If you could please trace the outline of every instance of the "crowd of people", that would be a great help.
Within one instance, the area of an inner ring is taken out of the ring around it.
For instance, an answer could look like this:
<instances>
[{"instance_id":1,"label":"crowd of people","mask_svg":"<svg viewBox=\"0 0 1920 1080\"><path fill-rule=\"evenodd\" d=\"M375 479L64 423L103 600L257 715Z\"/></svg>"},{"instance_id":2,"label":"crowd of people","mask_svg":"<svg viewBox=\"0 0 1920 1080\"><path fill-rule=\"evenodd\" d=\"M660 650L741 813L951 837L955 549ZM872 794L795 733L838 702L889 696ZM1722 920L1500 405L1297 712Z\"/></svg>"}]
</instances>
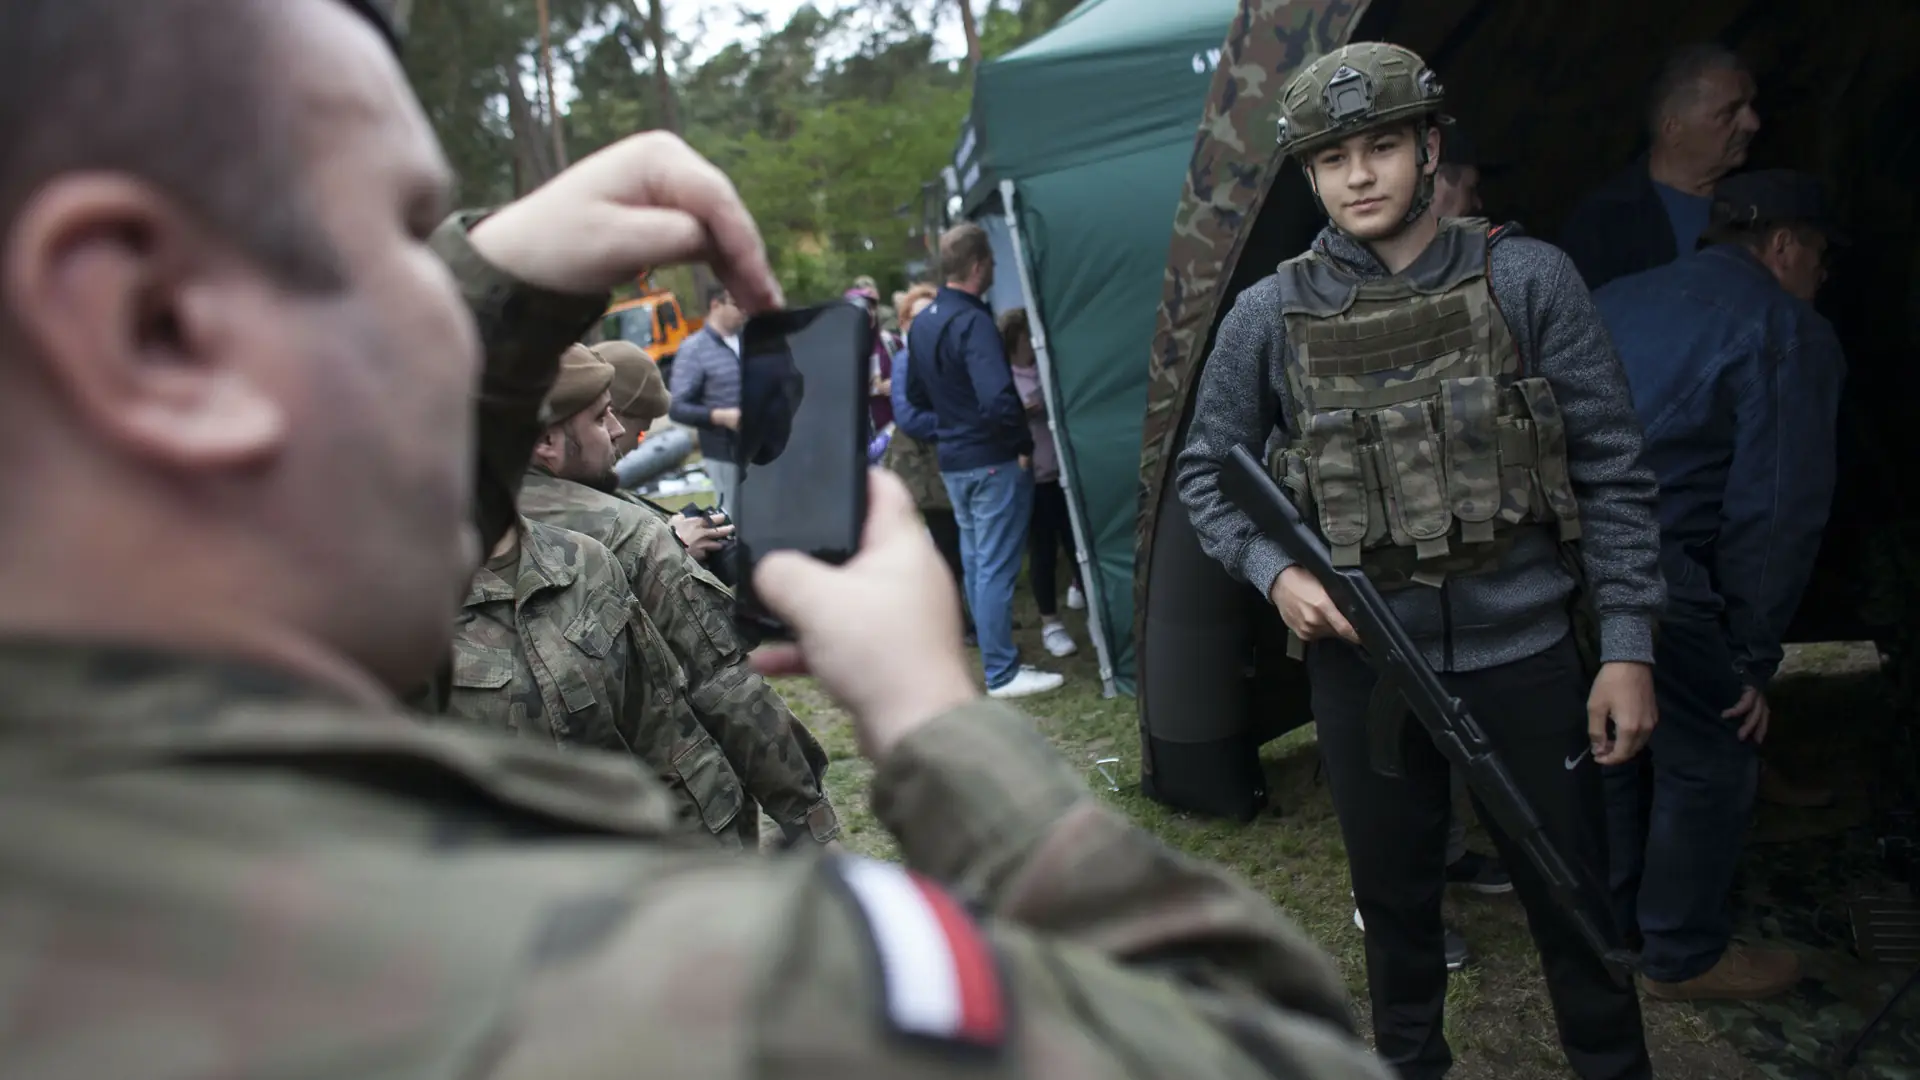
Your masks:
<instances>
[{"instance_id":1,"label":"crowd of people","mask_svg":"<svg viewBox=\"0 0 1920 1080\"><path fill-rule=\"evenodd\" d=\"M1761 999L1790 991L1800 974L1794 951L1733 941L1729 913L1735 867L1760 785L1759 747L1772 721L1766 690L1812 570L1833 493L1836 429L1845 365L1833 328L1813 307L1838 230L1814 179L1786 169L1739 172L1758 126L1753 78L1735 55L1719 46L1689 46L1668 60L1650 98L1649 154L1581 202L1567 223L1563 250L1478 216L1480 158L1443 108L1444 83L1407 49L1367 42L1316 59L1283 92L1282 145L1305 172L1329 221L1308 250L1238 296L1205 366L1177 481L1205 551L1276 605L1307 664L1318 743L1345 841L1365 947L1377 1050L1404 1077L1440 1077L1452 1063L1442 1026L1447 971L1465 951L1440 918L1445 883L1511 883L1528 912L1569 1063L1582 1078L1651 1076L1638 995L1660 1000ZM1638 955L1639 989L1615 981L1499 820L1480 815L1503 859L1458 861L1458 775L1378 686L1352 629L1320 584L1219 491L1218 474L1234 448L1259 454L1321 531L1337 566L1362 566L1450 690L1468 704L1556 846L1611 904L1595 916Z\"/></svg>"},{"instance_id":2,"label":"crowd of people","mask_svg":"<svg viewBox=\"0 0 1920 1080\"><path fill-rule=\"evenodd\" d=\"M1212 478L1227 447L1283 442L1276 466L1344 559L1380 572L1402 620L1477 712L1563 850L1600 875L1608 847L1645 853L1614 876L1622 930L1643 939L1650 996L1769 989L1772 961L1728 945L1709 896L1744 819L1696 812L1701 788L1751 802L1768 678L1811 544L1777 493L1736 514L1731 486L1817 427L1824 404L1781 401L1838 379L1809 300L1830 226L1800 177L1726 176L1715 189L1700 251L1602 289L1597 309L1564 253L1480 221L1433 214L1441 89L1405 49L1352 45L1301 72L1284 135L1332 220L1311 251L1241 297L1209 362L1179 480L1207 551L1270 596L1306 649L1315 713L1365 928L1377 1055L1361 1045L1334 965L1265 898L1218 867L1175 851L1094 797L1007 699L1058 688L1062 678L1019 663L1010 609L1022 551L1029 548L1049 652L1072 652L1057 615L1057 548L1072 555L1026 320L986 310L993 255L978 228L942 237L940 287L899 304L905 342L874 356L874 430L892 427L859 554L842 567L771 552L753 584L798 642L774 647L743 639L712 561L728 537L723 514L675 515L619 487L614 465L662 414L698 428L713 466L733 459L740 326L785 303L751 216L723 174L671 135L622 139L505 207L448 214L451 177L396 58L397 34L373 0L12 0L0 15L0 100L1 142L0 439L20 464L0 486L9 522L0 569L0 966L9 972L0 1071L42 1077L329 1074L1112 1077L1404 1077L1442 1074L1449 776L1432 744L1408 738L1398 778L1369 767L1370 679L1326 593L1220 499ZM1635 989L1609 982L1507 837L1490 826L1539 944L1569 1057L1582 1077L1649 1075ZM722 283L667 385L638 348L580 344L616 285L643 269L703 260ZM809 672L849 711L900 865L847 856L823 782L829 758L766 679ZM980 648L987 698L968 666L957 577ZM810 855L761 854L763 815ZM1606 822L1612 810L1651 792L1651 823ZM1447 485L1431 452L1434 415L1448 417ZM1593 616L1592 661L1577 647L1573 598ZM1691 116L1685 95L1655 109L1656 133ZM1754 529L1776 536L1763 573L1751 575ZM1382 355L1439 365L1407 383ZM723 511L740 477L718 469ZM1703 402L1737 400L1737 425Z\"/></svg>"}]
</instances>

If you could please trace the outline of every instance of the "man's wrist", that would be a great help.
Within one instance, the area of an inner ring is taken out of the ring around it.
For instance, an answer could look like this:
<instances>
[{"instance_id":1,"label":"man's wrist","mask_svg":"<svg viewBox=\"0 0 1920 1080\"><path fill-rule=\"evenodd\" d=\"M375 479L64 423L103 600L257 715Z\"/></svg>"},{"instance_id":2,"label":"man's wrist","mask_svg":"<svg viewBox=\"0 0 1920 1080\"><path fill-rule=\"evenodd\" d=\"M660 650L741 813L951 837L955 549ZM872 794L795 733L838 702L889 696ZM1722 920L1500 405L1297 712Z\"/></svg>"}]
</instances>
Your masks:
<instances>
[{"instance_id":1,"label":"man's wrist","mask_svg":"<svg viewBox=\"0 0 1920 1080\"><path fill-rule=\"evenodd\" d=\"M869 757L876 762L883 762L903 740L938 717L962 708L978 700L981 695L963 671L917 682L910 693L870 709L859 721L859 729Z\"/></svg>"},{"instance_id":2,"label":"man's wrist","mask_svg":"<svg viewBox=\"0 0 1920 1080\"><path fill-rule=\"evenodd\" d=\"M917 727L878 765L871 790L874 813L899 841L907 865L989 902L1014 878L1046 835L1075 805L1090 797L1083 782L1058 756L1025 716L1001 704L979 698Z\"/></svg>"}]
</instances>

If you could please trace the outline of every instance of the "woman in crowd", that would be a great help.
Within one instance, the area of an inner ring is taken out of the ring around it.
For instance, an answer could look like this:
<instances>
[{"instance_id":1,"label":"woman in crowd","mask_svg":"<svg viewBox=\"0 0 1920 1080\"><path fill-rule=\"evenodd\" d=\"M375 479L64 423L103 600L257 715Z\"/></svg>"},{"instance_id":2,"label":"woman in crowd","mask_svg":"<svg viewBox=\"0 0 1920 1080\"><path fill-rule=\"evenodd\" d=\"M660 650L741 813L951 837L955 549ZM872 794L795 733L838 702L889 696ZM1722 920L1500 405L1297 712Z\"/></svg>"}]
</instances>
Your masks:
<instances>
[{"instance_id":1,"label":"woman in crowd","mask_svg":"<svg viewBox=\"0 0 1920 1080\"><path fill-rule=\"evenodd\" d=\"M893 409L891 401L891 389L893 377L893 357L902 345L896 337L882 329L879 310L879 293L871 285L859 284L845 291L844 298L861 303L866 309L873 332L873 343L869 375L870 388L869 403L870 436L876 436L886 431L893 423Z\"/></svg>"},{"instance_id":2,"label":"woman in crowd","mask_svg":"<svg viewBox=\"0 0 1920 1080\"><path fill-rule=\"evenodd\" d=\"M1001 314L999 324L1005 352L1011 366L1015 387L1027 412L1033 439L1033 506L1028 540L1030 582L1043 623L1042 641L1053 657L1073 656L1078 647L1057 613L1058 596L1057 569L1059 552L1066 551L1070 573L1068 606L1083 607L1076 551L1064 492L1061 485L1057 450L1050 427L1027 312L1018 307Z\"/></svg>"},{"instance_id":3,"label":"woman in crowd","mask_svg":"<svg viewBox=\"0 0 1920 1080\"><path fill-rule=\"evenodd\" d=\"M958 527L932 443L917 440L896 424L881 464L901 477L908 486L938 548L958 585L964 582ZM914 284L904 295L897 309L902 343L918 313L932 303L937 291L932 284ZM904 342L890 360L891 417L912 408L905 400L905 388L910 359ZM965 589L961 586L962 620L970 644L974 637L971 617L965 606Z\"/></svg>"}]
</instances>

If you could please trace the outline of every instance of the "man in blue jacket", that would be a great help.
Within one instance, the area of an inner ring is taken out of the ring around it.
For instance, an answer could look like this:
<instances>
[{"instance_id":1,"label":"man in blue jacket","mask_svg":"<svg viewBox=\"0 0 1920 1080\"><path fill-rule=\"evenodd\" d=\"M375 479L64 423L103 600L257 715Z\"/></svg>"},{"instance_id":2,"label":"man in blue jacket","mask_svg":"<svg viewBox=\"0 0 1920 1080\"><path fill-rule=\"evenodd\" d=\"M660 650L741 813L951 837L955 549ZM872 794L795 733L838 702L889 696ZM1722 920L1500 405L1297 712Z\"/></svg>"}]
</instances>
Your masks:
<instances>
[{"instance_id":1,"label":"man in blue jacket","mask_svg":"<svg viewBox=\"0 0 1920 1080\"><path fill-rule=\"evenodd\" d=\"M1667 265L1617 280L1594 296L1624 365L1645 435L1644 459L1660 479L1661 560L1670 599L1657 644L1655 679L1661 719L1642 758L1607 770L1612 887L1622 930L1642 934L1646 994L1657 999L1764 998L1792 988L1800 972L1794 953L1730 944L1729 898L1738 852L1754 802L1769 711L1765 690L1783 655L1781 642L1812 572L1835 483L1836 418L1846 364L1833 329L1811 304L1825 278L1826 246L1836 237L1816 180L1784 169L1727 177L1717 187L1701 249Z\"/></svg>"},{"instance_id":2,"label":"man in blue jacket","mask_svg":"<svg viewBox=\"0 0 1920 1080\"><path fill-rule=\"evenodd\" d=\"M1063 677L1020 665L1012 637L1012 601L1032 510L1031 437L1026 412L1018 395L992 312L980 297L993 283L994 259L985 230L965 222L940 237L940 265L945 285L915 320L910 331L907 399L911 408L894 419L910 436L935 442L940 469L959 526L965 583L990 695L997 698L1022 697L1058 689Z\"/></svg>"}]
</instances>

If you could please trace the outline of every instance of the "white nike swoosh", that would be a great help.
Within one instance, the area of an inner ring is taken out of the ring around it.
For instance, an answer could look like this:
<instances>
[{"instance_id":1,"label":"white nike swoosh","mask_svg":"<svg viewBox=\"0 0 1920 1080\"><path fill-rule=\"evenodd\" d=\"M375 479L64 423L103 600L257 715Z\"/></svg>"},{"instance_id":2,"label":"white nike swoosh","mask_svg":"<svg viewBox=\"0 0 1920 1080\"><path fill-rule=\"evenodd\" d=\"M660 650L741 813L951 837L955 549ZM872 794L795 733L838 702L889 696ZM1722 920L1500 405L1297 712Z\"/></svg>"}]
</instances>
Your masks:
<instances>
[{"instance_id":1,"label":"white nike swoosh","mask_svg":"<svg viewBox=\"0 0 1920 1080\"><path fill-rule=\"evenodd\" d=\"M1578 754L1566 759L1564 763L1564 768L1568 771L1575 769L1582 759L1586 757L1589 752L1588 750L1583 750Z\"/></svg>"}]
</instances>

